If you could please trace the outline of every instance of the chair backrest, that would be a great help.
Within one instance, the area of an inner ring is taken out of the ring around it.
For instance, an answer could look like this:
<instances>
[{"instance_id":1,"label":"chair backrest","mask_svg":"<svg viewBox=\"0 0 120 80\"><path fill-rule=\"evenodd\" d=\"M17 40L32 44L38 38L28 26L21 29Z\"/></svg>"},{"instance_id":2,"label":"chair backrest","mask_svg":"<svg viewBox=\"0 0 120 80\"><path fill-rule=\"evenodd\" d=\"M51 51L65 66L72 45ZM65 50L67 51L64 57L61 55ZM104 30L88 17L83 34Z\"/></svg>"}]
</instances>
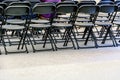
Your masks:
<instances>
[{"instance_id":1,"label":"chair backrest","mask_svg":"<svg viewBox=\"0 0 120 80\"><path fill-rule=\"evenodd\" d=\"M0 36L1 34L1 28L3 27L1 27L4 21L4 8L0 6L0 22L1 20L0 27Z\"/></svg>"},{"instance_id":2,"label":"chair backrest","mask_svg":"<svg viewBox=\"0 0 120 80\"><path fill-rule=\"evenodd\" d=\"M68 14L70 15L66 18L70 21L68 22L73 22L75 14L77 10L77 5L73 4L75 5L71 4L72 5L68 4L63 4L65 5L60 5L56 7L56 17L60 17L57 15L63 15Z\"/></svg>"},{"instance_id":3,"label":"chair backrest","mask_svg":"<svg viewBox=\"0 0 120 80\"><path fill-rule=\"evenodd\" d=\"M37 3L40 3L42 1L38 0L24 0L24 2L30 2L32 7Z\"/></svg>"},{"instance_id":4,"label":"chair backrest","mask_svg":"<svg viewBox=\"0 0 120 80\"><path fill-rule=\"evenodd\" d=\"M11 6L29 6L30 8L31 4L30 2L12 2L8 5Z\"/></svg>"},{"instance_id":5,"label":"chair backrest","mask_svg":"<svg viewBox=\"0 0 120 80\"><path fill-rule=\"evenodd\" d=\"M98 13L99 7L95 5L83 5L79 7L77 11L77 13L92 14L95 14L97 11Z\"/></svg>"},{"instance_id":6,"label":"chair backrest","mask_svg":"<svg viewBox=\"0 0 120 80\"><path fill-rule=\"evenodd\" d=\"M108 21L113 22L114 19L117 11L118 7L114 5L101 5L100 8L99 12L101 12L109 15L107 16L106 17L110 20Z\"/></svg>"},{"instance_id":7,"label":"chair backrest","mask_svg":"<svg viewBox=\"0 0 120 80\"><path fill-rule=\"evenodd\" d=\"M7 4L5 3L0 3L0 6L4 8L4 10L7 6Z\"/></svg>"},{"instance_id":8,"label":"chair backrest","mask_svg":"<svg viewBox=\"0 0 120 80\"><path fill-rule=\"evenodd\" d=\"M14 2L17 1L21 1L19 0L3 0L6 1L10 1Z\"/></svg>"},{"instance_id":9,"label":"chair backrest","mask_svg":"<svg viewBox=\"0 0 120 80\"><path fill-rule=\"evenodd\" d=\"M8 16L16 16L29 15L30 8L27 6L8 6L5 10L5 15Z\"/></svg>"},{"instance_id":10,"label":"chair backrest","mask_svg":"<svg viewBox=\"0 0 120 80\"><path fill-rule=\"evenodd\" d=\"M46 14L55 13L55 5L51 5L47 4L46 5L44 4L45 5L40 5L36 4L33 8L32 10L33 14Z\"/></svg>"},{"instance_id":11,"label":"chair backrest","mask_svg":"<svg viewBox=\"0 0 120 80\"><path fill-rule=\"evenodd\" d=\"M25 0L23 1L28 1L32 3L40 2L40 0Z\"/></svg>"},{"instance_id":12,"label":"chair backrest","mask_svg":"<svg viewBox=\"0 0 120 80\"><path fill-rule=\"evenodd\" d=\"M103 4L108 5L113 5L115 3L112 1L101 1L96 5L105 5Z\"/></svg>"},{"instance_id":13,"label":"chair backrest","mask_svg":"<svg viewBox=\"0 0 120 80\"><path fill-rule=\"evenodd\" d=\"M120 12L120 5L118 6L117 7L117 12Z\"/></svg>"},{"instance_id":14,"label":"chair backrest","mask_svg":"<svg viewBox=\"0 0 120 80\"><path fill-rule=\"evenodd\" d=\"M1 6L0 7L0 16L3 16L4 12L4 8Z\"/></svg>"},{"instance_id":15,"label":"chair backrest","mask_svg":"<svg viewBox=\"0 0 120 80\"><path fill-rule=\"evenodd\" d=\"M21 0L4 0L3 2L7 4L8 5L12 2L19 2Z\"/></svg>"},{"instance_id":16,"label":"chair backrest","mask_svg":"<svg viewBox=\"0 0 120 80\"><path fill-rule=\"evenodd\" d=\"M89 21L92 21L94 23L97 17L99 10L99 6L95 5L83 5L79 7L76 14L76 20L79 13L90 15L89 16L88 18L91 20Z\"/></svg>"},{"instance_id":17,"label":"chair backrest","mask_svg":"<svg viewBox=\"0 0 120 80\"><path fill-rule=\"evenodd\" d=\"M114 3L116 4L120 2L120 0L116 0Z\"/></svg>"},{"instance_id":18,"label":"chair backrest","mask_svg":"<svg viewBox=\"0 0 120 80\"><path fill-rule=\"evenodd\" d=\"M119 6L120 4L120 0L117 1L113 3L117 6Z\"/></svg>"},{"instance_id":19,"label":"chair backrest","mask_svg":"<svg viewBox=\"0 0 120 80\"><path fill-rule=\"evenodd\" d=\"M94 0L82 0L84 1L80 1L80 3L91 3L96 4L96 1Z\"/></svg>"},{"instance_id":20,"label":"chair backrest","mask_svg":"<svg viewBox=\"0 0 120 80\"><path fill-rule=\"evenodd\" d=\"M39 3L34 4L37 5L49 5L53 6L54 5L55 7L55 3L51 2L41 2Z\"/></svg>"},{"instance_id":21,"label":"chair backrest","mask_svg":"<svg viewBox=\"0 0 120 80\"><path fill-rule=\"evenodd\" d=\"M87 1L83 1L77 4L78 6L79 7L83 5L96 5L96 3L90 1L88 2L89 1L85 2Z\"/></svg>"},{"instance_id":22,"label":"chair backrest","mask_svg":"<svg viewBox=\"0 0 120 80\"><path fill-rule=\"evenodd\" d=\"M117 6L113 5L101 5L100 8L99 12L108 13L108 14L113 13L117 10Z\"/></svg>"},{"instance_id":23,"label":"chair backrest","mask_svg":"<svg viewBox=\"0 0 120 80\"><path fill-rule=\"evenodd\" d=\"M73 1L67 1L63 2L60 2L56 4L56 6L63 5L64 5L71 4L69 5L73 4L74 6L75 2Z\"/></svg>"},{"instance_id":24,"label":"chair backrest","mask_svg":"<svg viewBox=\"0 0 120 80\"><path fill-rule=\"evenodd\" d=\"M19 2L21 0L4 0L3 2L9 3L12 2Z\"/></svg>"},{"instance_id":25,"label":"chair backrest","mask_svg":"<svg viewBox=\"0 0 120 80\"><path fill-rule=\"evenodd\" d=\"M62 4L64 5L60 5L56 7L56 12L59 13L75 13L77 10L77 5L73 5L67 4L68 5L64 4L66 5Z\"/></svg>"}]
</instances>

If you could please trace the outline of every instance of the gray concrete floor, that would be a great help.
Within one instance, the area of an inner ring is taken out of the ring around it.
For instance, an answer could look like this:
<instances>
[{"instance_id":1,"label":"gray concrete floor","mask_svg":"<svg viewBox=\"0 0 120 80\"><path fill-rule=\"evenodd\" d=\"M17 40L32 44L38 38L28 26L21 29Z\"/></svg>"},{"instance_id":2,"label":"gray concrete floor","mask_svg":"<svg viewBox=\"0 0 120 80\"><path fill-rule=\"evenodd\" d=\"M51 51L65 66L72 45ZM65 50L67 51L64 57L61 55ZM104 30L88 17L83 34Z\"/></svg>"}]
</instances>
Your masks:
<instances>
[{"instance_id":1,"label":"gray concrete floor","mask_svg":"<svg viewBox=\"0 0 120 80\"><path fill-rule=\"evenodd\" d=\"M28 54L24 53L3 55L0 55L0 80L120 80L120 75L119 77L120 71L120 47L109 47L107 48L89 49L71 50L71 49L55 51L56 52L50 51L40 52L32 53L32 52Z\"/></svg>"}]
</instances>

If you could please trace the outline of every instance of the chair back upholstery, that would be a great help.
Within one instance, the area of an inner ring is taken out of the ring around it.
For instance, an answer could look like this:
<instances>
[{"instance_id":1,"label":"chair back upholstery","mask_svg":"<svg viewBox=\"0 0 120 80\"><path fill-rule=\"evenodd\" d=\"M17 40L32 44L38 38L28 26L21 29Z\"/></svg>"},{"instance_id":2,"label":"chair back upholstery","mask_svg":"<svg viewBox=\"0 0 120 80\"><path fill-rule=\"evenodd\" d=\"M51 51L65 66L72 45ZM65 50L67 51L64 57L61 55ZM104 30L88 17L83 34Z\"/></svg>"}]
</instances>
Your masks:
<instances>
[{"instance_id":1,"label":"chair back upholstery","mask_svg":"<svg viewBox=\"0 0 120 80\"><path fill-rule=\"evenodd\" d=\"M7 6L7 4L5 3L0 3L0 6L4 8L4 10Z\"/></svg>"},{"instance_id":2,"label":"chair back upholstery","mask_svg":"<svg viewBox=\"0 0 120 80\"><path fill-rule=\"evenodd\" d=\"M108 13L109 14L114 12L115 10L116 12L117 7L114 5L101 5L100 8L99 12Z\"/></svg>"},{"instance_id":3,"label":"chair back upholstery","mask_svg":"<svg viewBox=\"0 0 120 80\"><path fill-rule=\"evenodd\" d=\"M103 4L108 5L113 5L115 3L112 1L101 1L96 5L105 5Z\"/></svg>"},{"instance_id":4,"label":"chair back upholstery","mask_svg":"<svg viewBox=\"0 0 120 80\"><path fill-rule=\"evenodd\" d=\"M63 5L67 5L68 4L72 5L73 4L74 6L75 2L71 1L66 1L64 2L60 2L56 4L56 6Z\"/></svg>"},{"instance_id":5,"label":"chair back upholstery","mask_svg":"<svg viewBox=\"0 0 120 80\"><path fill-rule=\"evenodd\" d=\"M83 5L79 7L77 13L92 14L94 14L98 11L99 7L95 5Z\"/></svg>"},{"instance_id":6,"label":"chair back upholstery","mask_svg":"<svg viewBox=\"0 0 120 80\"><path fill-rule=\"evenodd\" d=\"M10 6L29 6L30 8L31 4L30 2L13 2L8 5Z\"/></svg>"},{"instance_id":7,"label":"chair back upholstery","mask_svg":"<svg viewBox=\"0 0 120 80\"><path fill-rule=\"evenodd\" d=\"M5 10L5 15L8 16L18 16L25 15L29 15L30 8L27 6L8 6Z\"/></svg>"},{"instance_id":8,"label":"chair back upholstery","mask_svg":"<svg viewBox=\"0 0 120 80\"><path fill-rule=\"evenodd\" d=\"M55 7L56 6L47 4L43 5L38 5L38 4L34 6L32 10L33 14L46 14L55 13Z\"/></svg>"},{"instance_id":9,"label":"chair back upholstery","mask_svg":"<svg viewBox=\"0 0 120 80\"><path fill-rule=\"evenodd\" d=\"M69 5L64 4L62 5L60 5L56 7L56 12L59 13L75 13L77 9L77 5L73 5L67 4Z\"/></svg>"}]
</instances>

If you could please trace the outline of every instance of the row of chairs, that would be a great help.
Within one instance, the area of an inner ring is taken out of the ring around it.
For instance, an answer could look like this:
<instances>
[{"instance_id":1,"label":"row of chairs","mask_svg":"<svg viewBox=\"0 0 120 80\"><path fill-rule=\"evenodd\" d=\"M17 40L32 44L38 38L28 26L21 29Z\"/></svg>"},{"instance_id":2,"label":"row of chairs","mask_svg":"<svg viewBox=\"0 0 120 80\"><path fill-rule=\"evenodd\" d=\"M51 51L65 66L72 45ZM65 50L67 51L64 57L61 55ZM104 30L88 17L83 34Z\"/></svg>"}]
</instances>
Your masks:
<instances>
[{"instance_id":1,"label":"row of chairs","mask_svg":"<svg viewBox=\"0 0 120 80\"><path fill-rule=\"evenodd\" d=\"M36 4L32 9L32 13L35 14L39 15L34 19L31 18L31 10L29 6L25 5L11 5L4 9L1 6L0 8L1 18L0 16L1 22L1 30L5 30L5 33L1 33L1 42L4 48L5 52L5 54L9 53L6 47L8 46L12 46L13 45L11 42L10 37L13 37L15 31L15 36L19 37L17 38L15 38L19 41L15 43L18 45L17 48L18 50L23 49L28 53L29 51L27 46L30 45L32 46L33 52L37 51L38 50L34 47L40 42L42 45L43 43L43 48L45 48L47 43L50 44L53 51L55 51L60 48L59 47L58 43L62 41L58 41L61 40L62 40L63 46L68 46L69 43L72 43L72 48L77 49L81 48L80 44L79 43L79 28L81 31L81 27L83 27L82 31L84 29L85 29L82 35L82 39L86 42L84 43L86 46L89 40L94 42L95 45L93 47L97 48L101 46L98 45L98 39L94 30L95 28L97 31L97 26L100 26L101 31L98 31L98 32L102 37L102 43L106 43L104 42L107 41L107 37L109 36L109 40L111 40L113 44L112 46L118 46L118 44L114 35L112 29L113 24L118 25L119 25L119 20L114 21L115 18L118 11L119 13L119 6L111 5L99 5L101 6L95 5L82 5L79 7L75 4L61 4L57 6L51 3L43 3L45 4L38 3L40 4ZM41 14L52 14L52 17L48 19L43 19L45 18L40 19L39 16ZM15 16L15 19L11 18L11 16ZM24 18L21 18L21 16L24 16ZM117 16L118 19L120 17L118 16ZM104 12L104 16L103 14ZM42 39L41 37L42 35Z\"/></svg>"}]
</instances>

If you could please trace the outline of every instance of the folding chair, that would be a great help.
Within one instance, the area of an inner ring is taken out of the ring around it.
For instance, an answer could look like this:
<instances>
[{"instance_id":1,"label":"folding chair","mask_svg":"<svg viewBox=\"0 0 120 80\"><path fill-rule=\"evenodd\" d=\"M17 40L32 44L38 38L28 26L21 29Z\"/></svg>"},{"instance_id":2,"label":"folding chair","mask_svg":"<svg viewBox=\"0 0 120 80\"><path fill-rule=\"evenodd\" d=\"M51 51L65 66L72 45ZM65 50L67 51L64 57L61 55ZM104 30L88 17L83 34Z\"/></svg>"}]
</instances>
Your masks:
<instances>
[{"instance_id":1,"label":"folding chair","mask_svg":"<svg viewBox=\"0 0 120 80\"><path fill-rule=\"evenodd\" d=\"M35 33L39 33L39 31L42 31L43 33L42 37L43 37L42 41L41 42L43 41L43 47L44 49L47 42L48 41L50 41L51 46L53 51L56 50L56 47L53 39L51 34L51 30L52 18L53 18L51 15L51 17L47 19L47 18L40 19L39 15L48 14L52 14L54 17L55 11L55 5L52 3L44 3L42 4L43 3L37 4L33 7L32 11L34 13L32 14L37 14L38 15L35 19L31 19L30 25L29 25L31 29L30 31L31 31L32 36L34 44L32 44L33 50L33 52L42 50L40 49L38 50L37 48L36 50L34 46L38 44L37 41L36 41L34 36L39 36L39 35Z\"/></svg>"},{"instance_id":2,"label":"folding chair","mask_svg":"<svg viewBox=\"0 0 120 80\"><path fill-rule=\"evenodd\" d=\"M77 21L86 22L84 21L89 21L89 19L90 15L88 14L79 13L78 16ZM77 4L78 6L79 7L85 5L96 5L96 2L95 1L91 1L87 0L88 1L81 1ZM79 35L79 31L78 28L75 28L77 32L77 35ZM86 30L85 28L84 33Z\"/></svg>"},{"instance_id":3,"label":"folding chair","mask_svg":"<svg viewBox=\"0 0 120 80\"><path fill-rule=\"evenodd\" d=\"M116 37L118 37L119 37L120 33L120 5L118 5L118 8L115 16L113 22L116 26L117 24L117 29L116 30L117 32ZM119 39L120 38L118 38L118 39ZM120 43L120 40L119 41Z\"/></svg>"},{"instance_id":4,"label":"folding chair","mask_svg":"<svg viewBox=\"0 0 120 80\"><path fill-rule=\"evenodd\" d=\"M87 45L88 39L89 41L90 36L90 34L92 39L93 39L95 46L92 46L97 48L98 47L97 40L94 33L92 29L94 28L95 24L94 24L98 13L99 7L95 5L83 5L79 7L77 11L75 21L74 26L81 27L85 28L85 31L84 31L82 39L84 39L85 37L85 43L83 44L86 45ZM90 15L89 16L87 21L80 21L78 20L80 12L82 14ZM80 48L78 42L75 42L78 44L77 47ZM86 33L87 35L86 39L85 36L86 36ZM88 35L87 33L88 32Z\"/></svg>"},{"instance_id":5,"label":"folding chair","mask_svg":"<svg viewBox=\"0 0 120 80\"><path fill-rule=\"evenodd\" d=\"M4 25L2 25L2 29L4 29L6 33L5 35L8 36L9 36L9 35L8 31L12 32L10 31L16 31L17 33L17 37L19 37L15 39L21 40L19 39L21 38L22 39L23 36L24 38L24 33L26 29L28 21L29 10L30 10L28 6L8 6L5 10L4 16L5 14L4 18L5 20L4 21ZM10 16L23 16L21 15L26 15L26 19L9 19ZM28 54L28 50L26 44L25 45L25 51L21 51L23 52L27 52ZM6 48L5 53L5 54L10 53L12 52L8 52ZM6 47L8 45L5 41L5 43L4 47ZM20 45L18 43L15 44ZM11 39L8 37L7 37L7 38ZM10 41L9 41L10 43L12 42ZM12 44L9 45L12 46ZM4 37L6 36L2 36ZM25 43L24 41L23 43ZM18 50L17 52L19 52Z\"/></svg>"},{"instance_id":6,"label":"folding chair","mask_svg":"<svg viewBox=\"0 0 120 80\"><path fill-rule=\"evenodd\" d=\"M64 48L64 47L67 48L71 48L69 47L71 46L67 47L69 42L71 41L72 43L72 48L76 49L74 41L74 38L76 41L74 32L73 27L73 21L74 15L77 9L77 5L73 4L61 4L57 6L56 9L56 15L54 19L53 20L53 25L52 23L53 30L57 30L55 29L62 31L60 30L64 31L61 33L60 31L60 34L62 34L61 39L62 40L64 41L61 41L65 43L63 43L63 47L58 47L60 46L57 46L58 50L60 48ZM56 44L59 43L59 39L54 39L56 40ZM55 34L54 31L53 34Z\"/></svg>"},{"instance_id":7,"label":"folding chair","mask_svg":"<svg viewBox=\"0 0 120 80\"><path fill-rule=\"evenodd\" d=\"M0 6L0 41L2 44L3 46L4 44L3 48L4 46L4 50L6 50L5 43L3 37L3 33L4 35L2 28L3 23L4 25L4 8ZM0 49L0 56L2 54Z\"/></svg>"},{"instance_id":8,"label":"folding chair","mask_svg":"<svg viewBox=\"0 0 120 80\"><path fill-rule=\"evenodd\" d=\"M104 16L108 18L108 20L104 20L104 19L100 21L96 20L95 24L102 27L101 29L104 29L99 32L101 32L100 35L102 37L101 35L105 34L105 35L102 40L102 44L104 44L107 39L108 36L108 34L113 43L113 46L117 46L117 43L113 34L112 31L113 22L114 16L115 15L114 12L116 12L117 7L114 5L101 5L100 8L99 12L101 12L105 14L107 14L107 16Z\"/></svg>"}]
</instances>

